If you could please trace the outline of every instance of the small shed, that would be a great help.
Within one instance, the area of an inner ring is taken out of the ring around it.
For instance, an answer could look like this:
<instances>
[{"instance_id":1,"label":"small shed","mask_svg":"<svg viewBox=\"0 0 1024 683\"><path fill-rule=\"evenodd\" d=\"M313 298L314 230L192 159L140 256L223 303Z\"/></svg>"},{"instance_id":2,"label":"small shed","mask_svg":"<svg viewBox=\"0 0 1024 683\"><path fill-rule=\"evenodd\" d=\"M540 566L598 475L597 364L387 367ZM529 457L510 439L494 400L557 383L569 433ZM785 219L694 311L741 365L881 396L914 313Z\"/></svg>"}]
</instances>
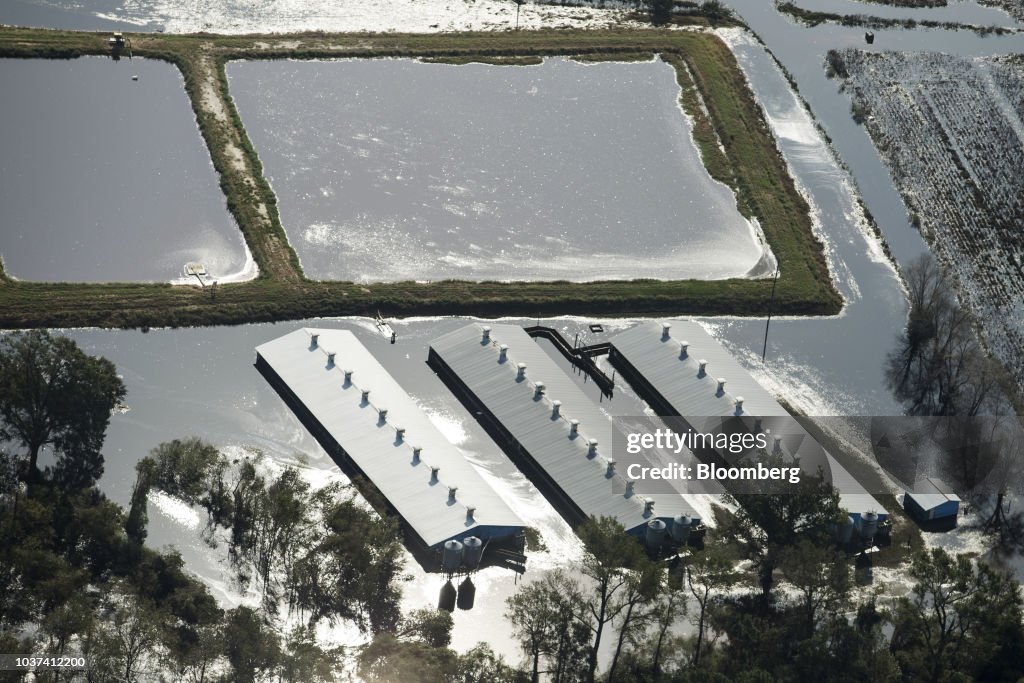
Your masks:
<instances>
[{"instance_id":1,"label":"small shed","mask_svg":"<svg viewBox=\"0 0 1024 683\"><path fill-rule=\"evenodd\" d=\"M906 492L904 498L904 509L923 528L931 530L948 530L956 527L960 503L959 497L940 479L929 477L925 477L918 480L911 491Z\"/></svg>"}]
</instances>

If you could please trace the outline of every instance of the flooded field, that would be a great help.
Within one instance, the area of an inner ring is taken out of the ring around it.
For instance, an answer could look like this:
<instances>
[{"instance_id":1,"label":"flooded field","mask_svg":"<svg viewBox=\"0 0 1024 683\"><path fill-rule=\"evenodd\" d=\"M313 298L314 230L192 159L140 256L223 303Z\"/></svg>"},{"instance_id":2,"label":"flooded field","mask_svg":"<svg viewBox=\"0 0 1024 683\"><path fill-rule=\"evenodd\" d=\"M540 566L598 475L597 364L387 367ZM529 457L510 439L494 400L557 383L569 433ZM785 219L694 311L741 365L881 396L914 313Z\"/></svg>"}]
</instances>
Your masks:
<instances>
[{"instance_id":1,"label":"flooded field","mask_svg":"<svg viewBox=\"0 0 1024 683\"><path fill-rule=\"evenodd\" d=\"M691 139L689 122L678 105L679 90L673 68L661 62L583 64L563 59L549 59L539 66L447 65L394 60L241 62L228 65L231 91L278 199L283 224L309 278L364 281L466 279L481 280L714 279L772 273L774 265L758 238L759 230L737 212L733 192L710 178Z\"/></svg>"},{"instance_id":2,"label":"flooded field","mask_svg":"<svg viewBox=\"0 0 1024 683\"><path fill-rule=\"evenodd\" d=\"M999 8L1016 18L1018 22L1024 22L1024 4L1019 0L983 0L983 4Z\"/></svg>"},{"instance_id":3,"label":"flooded field","mask_svg":"<svg viewBox=\"0 0 1024 683\"><path fill-rule=\"evenodd\" d=\"M7 273L20 279L42 281L167 281L181 276L186 262L201 261L217 277L243 272L248 258L241 235L228 213L210 157L197 128L179 71L168 63L140 59L113 61L97 57L73 60L0 60L0 89L4 94L3 125L0 129L0 251Z\"/></svg>"},{"instance_id":4,"label":"flooded field","mask_svg":"<svg viewBox=\"0 0 1024 683\"><path fill-rule=\"evenodd\" d=\"M0 23L88 30L119 28L141 31L247 33L278 33L317 30L336 32L363 30L428 32L433 31L506 30L515 26L516 5L505 0L458 0L448 3L407 0L262 0L258 2L242 2L237 0L110 0L3 0L0 4ZM614 23L623 12L602 12L597 15L588 8L526 3L519 13L519 28L559 27L568 28L604 26Z\"/></svg>"},{"instance_id":5,"label":"flooded field","mask_svg":"<svg viewBox=\"0 0 1024 683\"><path fill-rule=\"evenodd\" d=\"M896 183L930 239L934 250L956 279L966 304L982 320L988 348L1019 378L1024 378L1024 238L1019 230L1024 217L1024 200L1019 189L1024 167L1024 63L1019 58L969 59L934 53L868 53L845 49L834 60L852 98L866 118L867 128L892 170Z\"/></svg>"}]
</instances>

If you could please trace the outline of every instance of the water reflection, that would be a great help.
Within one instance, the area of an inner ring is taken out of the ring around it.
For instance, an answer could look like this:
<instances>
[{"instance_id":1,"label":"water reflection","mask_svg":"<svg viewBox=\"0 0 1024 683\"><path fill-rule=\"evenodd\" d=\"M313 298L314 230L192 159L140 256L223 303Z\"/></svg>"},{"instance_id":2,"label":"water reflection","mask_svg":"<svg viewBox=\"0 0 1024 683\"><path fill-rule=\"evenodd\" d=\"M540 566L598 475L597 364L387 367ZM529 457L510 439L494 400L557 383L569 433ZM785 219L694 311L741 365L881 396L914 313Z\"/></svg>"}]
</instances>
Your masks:
<instances>
[{"instance_id":1,"label":"water reflection","mask_svg":"<svg viewBox=\"0 0 1024 683\"><path fill-rule=\"evenodd\" d=\"M585 64L552 58L537 66L449 65L390 59L376 60L238 62L228 65L231 91L278 198L283 223L309 277L364 281L465 279L488 280L715 279L750 274L762 276L775 270L754 227L738 213L734 194L707 174L678 101L680 93L674 69L663 62Z\"/></svg>"},{"instance_id":2,"label":"water reflection","mask_svg":"<svg viewBox=\"0 0 1024 683\"><path fill-rule=\"evenodd\" d=\"M241 234L229 216L208 151L198 131L180 73L169 63L135 58L115 64L106 58L92 57L73 60L0 60L0 86L5 98L0 140L0 250L8 273L20 279L59 281L166 281L180 276L186 262L199 261L218 276L240 271L247 260Z\"/></svg>"}]
</instances>

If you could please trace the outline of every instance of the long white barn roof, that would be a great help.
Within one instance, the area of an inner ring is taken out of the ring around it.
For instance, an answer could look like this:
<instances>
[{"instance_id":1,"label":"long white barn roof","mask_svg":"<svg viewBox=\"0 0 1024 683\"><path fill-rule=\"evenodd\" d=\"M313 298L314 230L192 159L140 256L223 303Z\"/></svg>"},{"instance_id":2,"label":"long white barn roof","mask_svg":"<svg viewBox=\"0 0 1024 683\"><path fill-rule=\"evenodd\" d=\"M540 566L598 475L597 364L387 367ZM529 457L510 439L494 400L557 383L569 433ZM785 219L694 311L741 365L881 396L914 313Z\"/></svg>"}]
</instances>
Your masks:
<instances>
[{"instance_id":1,"label":"long white barn roof","mask_svg":"<svg viewBox=\"0 0 1024 683\"><path fill-rule=\"evenodd\" d=\"M851 513L871 511L883 513L885 508L850 474L807 433L782 405L741 366L733 356L698 323L687 321L658 322L649 320L611 337L609 341L614 350L634 368L674 410L697 429L702 418L715 417L748 416L762 419L762 426L782 438L780 449L785 456L798 455L805 470L815 470L819 464L831 477L832 484L840 491L840 504ZM719 391L719 382L726 379L724 388ZM705 363L704 372L700 372L701 363Z\"/></svg>"},{"instance_id":2,"label":"long white barn roof","mask_svg":"<svg viewBox=\"0 0 1024 683\"><path fill-rule=\"evenodd\" d=\"M430 347L514 437L565 494L587 515L614 517L629 531L639 528L654 518L668 519L681 514L696 516L682 495L624 495L626 481L618 470L609 474L608 461L603 454L612 454L613 422L523 329L517 325L493 324L488 339L484 340L484 325L470 324L434 340ZM579 420L578 437L570 438L570 420ZM653 513L645 513L645 497L655 502ZM597 441L597 454L589 457L589 441ZM518 379L518 365L526 364L525 378ZM560 401L559 416L553 416L553 401ZM536 394L537 382L543 383L545 388L542 397ZM507 345L506 360L501 360L500 345ZM612 490L617 481L619 493Z\"/></svg>"},{"instance_id":3,"label":"long white barn roof","mask_svg":"<svg viewBox=\"0 0 1024 683\"><path fill-rule=\"evenodd\" d=\"M257 352L359 467L429 548L450 539L473 535L484 539L518 532L525 524L481 476L460 450L447 440L387 371L350 331L325 329L301 329L257 347ZM469 506L475 508L471 522L467 515ZM449 487L458 487L452 502ZM414 456L414 447L421 448L418 460ZM365 389L370 391L367 402L362 399ZM440 468L433 482L432 467ZM397 428L406 430L400 439ZM353 371L348 381L345 372Z\"/></svg>"}]
</instances>

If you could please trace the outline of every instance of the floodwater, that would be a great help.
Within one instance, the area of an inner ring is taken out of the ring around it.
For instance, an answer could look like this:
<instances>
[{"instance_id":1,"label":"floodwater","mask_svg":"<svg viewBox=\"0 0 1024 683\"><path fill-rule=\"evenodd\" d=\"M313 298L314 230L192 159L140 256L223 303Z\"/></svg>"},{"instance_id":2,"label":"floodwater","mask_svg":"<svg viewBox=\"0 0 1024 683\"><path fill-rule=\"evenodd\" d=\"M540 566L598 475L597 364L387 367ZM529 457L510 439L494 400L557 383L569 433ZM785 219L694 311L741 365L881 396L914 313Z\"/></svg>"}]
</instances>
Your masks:
<instances>
[{"instance_id":1,"label":"floodwater","mask_svg":"<svg viewBox=\"0 0 1024 683\"><path fill-rule=\"evenodd\" d=\"M775 393L809 414L883 415L899 413L885 386L882 363L905 319L906 304L892 269L860 223L854 182L899 262L905 264L925 248L868 136L851 120L849 99L824 75L823 56L829 48L933 50L972 55L1024 52L1021 36L978 36L968 31L876 30L875 46L864 45L862 28L824 25L806 29L781 16L765 0L729 0L792 76L849 172L837 166L773 59L763 47L739 31L726 34L767 115L784 154L814 208L837 283L848 302L842 315L823 319L773 319L764 364L761 359L765 320L718 318L704 321L752 373ZM337 477L334 465L252 367L252 347L304 323L193 330L157 330L146 335L131 331L76 331L70 334L92 352L105 354L117 363L129 388L130 412L113 418L106 449L107 471L101 485L120 503L128 502L135 462L159 441L195 433L226 447L261 449L275 463L301 462L298 453L308 453L308 477ZM528 579L544 568L568 564L580 552L577 540L549 505L510 464L423 364L426 343L464 321L451 319L394 321L399 337L394 347L376 335L369 320L317 321L307 323L353 328L370 349L484 470L515 509L541 530L550 552L530 557ZM502 618L504 597L515 590L510 573L490 569L478 582L477 608L455 614L454 645L461 651L484 639L517 662L520 655ZM150 541L157 546L172 543L182 550L190 568L205 579L228 605L239 597L224 581L223 549L212 551L199 540L195 518L171 505L150 507ZM409 608L434 604L442 579L423 575L410 563L413 579L404 593ZM579 331L589 344L584 319L547 320L571 339ZM628 393L618 392L610 410L635 407ZM629 321L605 321L609 332L626 327Z\"/></svg>"},{"instance_id":2,"label":"floodwater","mask_svg":"<svg viewBox=\"0 0 1024 683\"><path fill-rule=\"evenodd\" d=\"M738 213L732 190L710 178L691 139L689 122L678 105L679 90L673 68L663 62L586 64L552 58L537 66L451 65L379 58L375 60L239 62L228 65L231 92L277 197L283 224L309 278L363 281L468 279L483 280L713 279L774 273L774 262L758 241L755 228Z\"/></svg>"},{"instance_id":3,"label":"floodwater","mask_svg":"<svg viewBox=\"0 0 1024 683\"><path fill-rule=\"evenodd\" d=\"M107 473L101 485L120 503L129 499L134 463L159 441L194 433L231 448L259 448L275 463L307 462L313 477L337 477L335 466L251 366L254 346L306 323L352 328L448 434L466 450L511 505L540 530L549 551L530 557L527 581L552 567L567 566L580 551L577 539L544 499L501 453L424 364L428 341L465 322L458 319L414 319L393 322L399 337L394 347L378 335L370 320L315 321L196 330L154 330L147 335L130 331L76 331L72 335L91 351L108 355L125 374L132 411L114 418L106 447ZM771 57L744 33L726 35L762 104L784 154L812 207L838 286L848 301L842 315L824 319L776 318L771 324L766 364L760 360L765 320L722 318L704 320L711 330L761 382L808 414L861 415L897 414L899 410L886 389L881 365L907 315L905 301L891 266L863 226L849 174L839 167ZM515 662L521 657L503 618L505 597L516 590L511 573L490 569L479 577L476 609L455 614L454 646L462 651L483 638ZM227 604L239 599L227 582L222 549L213 552L199 540L195 520L152 508L150 540L155 544L173 543L184 552L190 568L204 578ZM409 566L414 578L404 592L407 607L433 605L443 579ZM581 318L544 321L572 339L581 333L581 344L599 341ZM621 383L613 400L603 404L612 415L638 411L636 399ZM631 321L604 321L607 336L630 325ZM900 227L883 215L884 228Z\"/></svg>"},{"instance_id":4,"label":"floodwater","mask_svg":"<svg viewBox=\"0 0 1024 683\"><path fill-rule=\"evenodd\" d=\"M157 20L156 5L152 2L139 3L132 0L55 0L4 0L0 5L0 23L12 25L78 30L120 30L131 31L154 30L162 28L162 23Z\"/></svg>"},{"instance_id":5,"label":"floodwater","mask_svg":"<svg viewBox=\"0 0 1024 683\"><path fill-rule=\"evenodd\" d=\"M167 281L180 276L186 262L201 261L216 276L235 274L246 266L247 254L241 234L227 210L210 157L198 130L178 69L167 63L145 59L119 60L94 57L71 60L0 60L0 91L4 92L3 123L0 132L0 251L7 272L18 279L44 281Z\"/></svg>"},{"instance_id":6,"label":"floodwater","mask_svg":"<svg viewBox=\"0 0 1024 683\"><path fill-rule=\"evenodd\" d=\"M850 114L850 101L847 95L839 91L839 83L826 77L824 58L829 49L855 48L869 50L935 51L968 56L1024 53L1024 35L980 35L968 30L898 29L874 29L875 40L872 45L866 45L863 28L824 24L813 27L806 27L777 12L770 3L759 0L726 0L726 4L737 12L756 34L797 85L800 96L808 105L851 174L866 205L876 220L898 263L905 264L927 248L917 231L912 227L905 207L895 188L888 170L863 127L855 123ZM755 84L758 96L772 98L775 88L760 91ZM979 16L972 23L984 24L983 17ZM875 4L864 4L865 9L873 9Z\"/></svg>"},{"instance_id":7,"label":"floodwater","mask_svg":"<svg viewBox=\"0 0 1024 683\"><path fill-rule=\"evenodd\" d=\"M620 13L594 13L586 8L527 3L520 8L506 0L479 0L449 3L412 0L260 0L256 2L236 0L70 0L3 0L0 4L0 23L73 29L100 30L166 31L172 33L216 32L237 34L318 31L431 32L435 31L510 30L517 24L522 29L552 28L590 28L612 24Z\"/></svg>"},{"instance_id":8,"label":"floodwater","mask_svg":"<svg viewBox=\"0 0 1024 683\"><path fill-rule=\"evenodd\" d=\"M874 218L896 262L904 267L928 248L912 225L888 170L863 127L856 124L850 114L850 100L825 73L824 60L828 49L850 47L871 50L939 51L961 55L992 55L1024 52L1024 35L980 36L971 31L876 29L874 45L865 45L863 28L823 25L811 28L797 24L759 0L727 0L763 43L757 42L748 33L732 29L719 32L733 49L778 138L780 147L819 215L837 285L848 301L842 316L826 320L788 320L783 324L771 322L766 364L760 364L765 325L763 321L721 320L721 332L764 384L794 404L818 413L861 415L899 414L900 409L887 389L882 366L905 322L906 299L876 243L854 225L860 213L851 182ZM827 134L844 168L837 168L822 145L815 123ZM811 122L779 67L780 63L815 116Z\"/></svg>"},{"instance_id":9,"label":"floodwater","mask_svg":"<svg viewBox=\"0 0 1024 683\"><path fill-rule=\"evenodd\" d=\"M128 505L137 461L159 442L194 435L211 441L234 456L261 451L274 469L288 464L300 467L306 479L316 485L346 479L254 367L254 347L305 324L350 328L415 399L448 438L459 445L528 524L539 529L548 546L548 552L532 555L528 563L528 579L580 555L579 543L568 526L509 461L426 365L426 349L431 339L466 323L460 319L413 322L395 322L399 337L395 346L379 335L369 320L310 321L285 324L185 330L155 330L149 333L84 330L69 333L89 352L103 354L115 362L128 388L128 412L113 416L104 450L107 467L100 486L117 502ZM190 569L204 578L223 605L237 604L241 597L231 584L224 546L213 550L199 538L204 514L165 496L149 502L149 542L158 547L172 545L182 552ZM515 574L493 567L473 577L478 589L475 609L455 614L454 646L464 651L484 639L508 657L519 659L509 626L503 619L504 599L515 591ZM409 556L406 567L413 580L405 588L405 604L409 609L435 606L443 578L435 574L426 575ZM343 629L325 635L350 645L357 635Z\"/></svg>"},{"instance_id":10,"label":"floodwater","mask_svg":"<svg viewBox=\"0 0 1024 683\"><path fill-rule=\"evenodd\" d=\"M974 0L951 0L946 6L917 8L857 0L795 0L794 4L803 9L845 15L861 15L886 19L911 19L918 22L925 21L946 22L984 27L1020 27L1021 23L1004 11L996 7L982 5Z\"/></svg>"},{"instance_id":11,"label":"floodwater","mask_svg":"<svg viewBox=\"0 0 1024 683\"><path fill-rule=\"evenodd\" d=\"M422 407L442 433L459 446L504 499L531 526L538 529L548 549L530 555L524 580L535 580L554 568L569 567L581 556L582 548L568 525L506 457L425 363L431 340L468 322L461 318L392 320L398 343L391 345L368 319L315 320L199 329L136 331L77 330L66 332L89 353L102 354L114 362L128 389L126 412L113 415L104 448L105 472L99 486L114 500L125 506L129 505L136 462L160 442L194 435L207 439L235 458L262 453L269 472L291 465L300 468L304 478L316 487L346 478L254 367L254 347L305 325L351 329ZM148 543L158 548L173 547L181 552L189 569L204 579L222 605L255 604L255 595L242 595L232 582L224 544L212 549L202 539L203 513L165 495L150 498ZM482 640L515 662L521 656L504 615L506 598L516 591L516 577L509 571L492 567L474 576L477 592L475 609L454 614L453 646L462 652ZM406 564L410 579L404 590L404 608L411 609L435 605L444 578L423 572L410 556ZM586 393L610 415L639 415L646 409L629 386L619 379L613 399L603 398L593 383L576 376ZM587 329L591 320L566 318L543 320L572 340L579 334L582 344L599 341L635 324L628 320L603 320L604 332L596 335ZM321 634L332 641L353 644L361 637L343 625ZM872 387L854 383L862 401L871 400ZM549 343L538 341L561 366L567 365ZM705 512L712 499L706 496L689 496ZM822 348L805 348L799 362L815 357ZM804 369L797 367L792 387L805 379ZM528 325L536 320L510 319L512 323Z\"/></svg>"}]
</instances>

